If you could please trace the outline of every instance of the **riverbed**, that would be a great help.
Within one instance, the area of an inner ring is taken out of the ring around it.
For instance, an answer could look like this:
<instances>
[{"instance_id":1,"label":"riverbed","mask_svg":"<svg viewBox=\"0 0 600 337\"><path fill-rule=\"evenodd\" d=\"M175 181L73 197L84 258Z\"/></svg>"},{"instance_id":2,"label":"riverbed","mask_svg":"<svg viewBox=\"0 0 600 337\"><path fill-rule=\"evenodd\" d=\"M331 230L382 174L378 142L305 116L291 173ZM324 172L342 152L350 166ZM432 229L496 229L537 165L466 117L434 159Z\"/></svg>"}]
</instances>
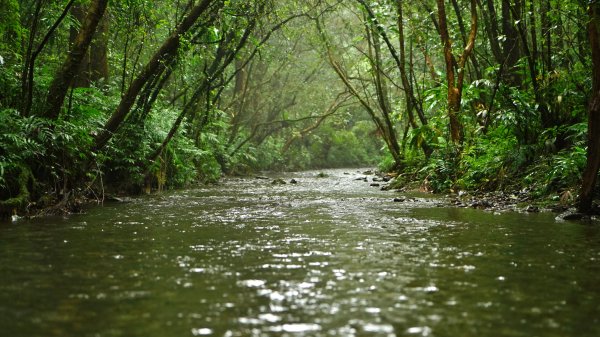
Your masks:
<instances>
[{"instance_id":1,"label":"riverbed","mask_svg":"<svg viewBox=\"0 0 600 337\"><path fill-rule=\"evenodd\" d=\"M554 213L494 213L471 209L451 208L430 195L389 192L370 185L373 177L356 170L330 170L268 175L269 179L247 178L228 178L217 184L132 199L124 203L109 203L88 209L86 214L0 223L0 336L143 336L147 337L196 336L600 336L600 229L598 225L555 220ZM288 184L271 184L278 177ZM393 202L399 195L404 202Z\"/></svg>"}]
</instances>

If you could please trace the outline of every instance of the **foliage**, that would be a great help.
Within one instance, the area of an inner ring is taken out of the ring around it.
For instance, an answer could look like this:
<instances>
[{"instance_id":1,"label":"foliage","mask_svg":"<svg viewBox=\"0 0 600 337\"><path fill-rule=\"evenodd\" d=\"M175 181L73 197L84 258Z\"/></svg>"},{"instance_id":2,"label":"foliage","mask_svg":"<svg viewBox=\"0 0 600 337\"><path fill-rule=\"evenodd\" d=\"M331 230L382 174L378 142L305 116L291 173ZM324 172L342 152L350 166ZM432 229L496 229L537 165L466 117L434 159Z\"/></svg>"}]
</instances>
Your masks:
<instances>
[{"instance_id":1,"label":"foliage","mask_svg":"<svg viewBox=\"0 0 600 337\"><path fill-rule=\"evenodd\" d=\"M553 191L562 190L563 188L572 187L578 183L586 163L586 152L584 148L576 147L568 151L562 151L552 157L549 172L545 181L546 182L547 190Z\"/></svg>"},{"instance_id":2,"label":"foliage","mask_svg":"<svg viewBox=\"0 0 600 337\"><path fill-rule=\"evenodd\" d=\"M587 125L583 122L566 127L566 126L551 129L544 132L545 143L552 145L557 134L566 134L566 138L572 145L567 149L562 150L556 153L551 153L539 159L532 167L524 178L525 183L535 186L536 192L541 195L547 194L568 189L574 189L580 182L581 175L585 167L587 158L586 147Z\"/></svg>"},{"instance_id":3,"label":"foliage","mask_svg":"<svg viewBox=\"0 0 600 337\"><path fill-rule=\"evenodd\" d=\"M541 195L577 186L586 160L587 104L590 97L592 63L586 37L585 8L573 0L563 3L564 11L541 8L524 16L518 12L481 13L475 52L466 61L457 114L462 138L453 140L449 131L450 106L443 45L431 19L436 10L425 3L350 1L214 1L181 38L172 58L162 59L131 98L131 108L110 135L108 146L96 147L98 138L130 89L186 14L186 2L136 0L110 3L106 41L96 37L89 48L106 48L107 60L94 59L95 51L77 75L105 66L109 76L97 82L70 89L58 118L44 119L49 84L55 80L71 43L72 33L81 26L72 13L48 35L67 2L42 2L38 16L33 1L0 0L0 186L2 200L12 196L26 179L30 202L49 191L58 197L72 191L107 187L115 191L142 192L145 188L164 189L217 180L224 174L249 174L257 170L297 170L315 168L377 165L382 170L402 169L403 179L413 178L432 191L503 189L532 184ZM464 37L459 27L468 27L469 6L447 7L447 19L455 55L460 54ZM29 88L32 92L31 109L25 112L24 105ZM25 71L38 47L33 74ZM407 82L401 81L402 66L406 67ZM492 1L496 8L502 8L503 2ZM399 51L405 50L403 66ZM84 8L90 2L76 2Z\"/></svg>"},{"instance_id":4,"label":"foliage","mask_svg":"<svg viewBox=\"0 0 600 337\"><path fill-rule=\"evenodd\" d=\"M457 180L457 184L460 188L469 190L478 189L490 190L503 188L508 184L512 184L512 179L519 171L526 162L521 149L515 136L510 133L510 131L504 128L499 128L488 134L477 139L475 144L471 145L464 150L462 159L460 163L461 171L461 177Z\"/></svg>"},{"instance_id":5,"label":"foliage","mask_svg":"<svg viewBox=\"0 0 600 337\"><path fill-rule=\"evenodd\" d=\"M18 46L24 32L19 21L19 16L14 14L20 12L20 2L16 0L0 0L0 66L10 58L13 58L14 54L17 50L16 47Z\"/></svg>"},{"instance_id":6,"label":"foliage","mask_svg":"<svg viewBox=\"0 0 600 337\"><path fill-rule=\"evenodd\" d=\"M455 182L458 178L456 153L449 152L443 153L440 151L436 151L432 157L428 161L426 165L422 165L418 172L422 178L421 181L426 181L429 189L434 192L439 193L453 190L456 186Z\"/></svg>"},{"instance_id":7,"label":"foliage","mask_svg":"<svg viewBox=\"0 0 600 337\"><path fill-rule=\"evenodd\" d=\"M281 145L277 139L270 138L259 147L249 146L244 151L239 153L234 159L235 165L232 165L233 169L229 173L238 174L248 174L253 171L282 170L286 168L284 161L284 157L281 153L280 149Z\"/></svg>"},{"instance_id":8,"label":"foliage","mask_svg":"<svg viewBox=\"0 0 600 337\"><path fill-rule=\"evenodd\" d=\"M8 109L0 110L0 188L4 189L8 187L11 177L9 173L17 167L40 160L44 160L46 153L44 143L53 137L50 131L49 125L46 121L33 117L25 118L21 118L16 110Z\"/></svg>"},{"instance_id":9,"label":"foliage","mask_svg":"<svg viewBox=\"0 0 600 337\"><path fill-rule=\"evenodd\" d=\"M378 166L379 171L384 172L390 172L394 170L395 168L396 162L395 164L394 158L391 157L391 155L386 155L379 161Z\"/></svg>"}]
</instances>

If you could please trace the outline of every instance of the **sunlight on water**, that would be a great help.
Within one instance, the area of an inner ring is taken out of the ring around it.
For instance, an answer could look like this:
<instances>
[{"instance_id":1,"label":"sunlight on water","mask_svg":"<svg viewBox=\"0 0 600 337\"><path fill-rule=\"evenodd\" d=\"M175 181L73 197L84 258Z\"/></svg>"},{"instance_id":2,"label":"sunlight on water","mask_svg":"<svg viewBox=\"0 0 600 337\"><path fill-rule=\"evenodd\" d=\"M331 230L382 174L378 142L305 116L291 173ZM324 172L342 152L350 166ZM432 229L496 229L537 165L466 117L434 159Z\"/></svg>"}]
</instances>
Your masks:
<instances>
[{"instance_id":1,"label":"sunlight on water","mask_svg":"<svg viewBox=\"0 0 600 337\"><path fill-rule=\"evenodd\" d=\"M492 214L476 210L439 208L435 199L413 194L403 203L394 203L394 192L384 192L358 180L366 175L356 170L330 170L327 178L318 178L315 171L272 176L296 180L298 184L272 185L268 179L232 178L216 185L140 198L124 204L108 204L85 215L0 225L0 336L402 336L599 336L600 332L600 229L592 226L554 221L554 214Z\"/></svg>"}]
</instances>

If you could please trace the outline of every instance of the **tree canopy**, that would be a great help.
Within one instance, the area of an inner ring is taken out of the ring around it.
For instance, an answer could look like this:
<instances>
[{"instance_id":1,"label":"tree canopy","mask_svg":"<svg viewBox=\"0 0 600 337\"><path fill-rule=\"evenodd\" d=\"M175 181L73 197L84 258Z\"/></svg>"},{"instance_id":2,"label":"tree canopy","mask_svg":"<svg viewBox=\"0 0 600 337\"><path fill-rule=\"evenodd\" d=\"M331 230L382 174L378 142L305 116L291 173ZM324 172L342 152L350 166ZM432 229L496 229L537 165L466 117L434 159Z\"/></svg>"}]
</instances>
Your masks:
<instances>
[{"instance_id":1,"label":"tree canopy","mask_svg":"<svg viewBox=\"0 0 600 337\"><path fill-rule=\"evenodd\" d=\"M0 0L0 213L8 214L70 201L75 194L101 199L106 191L136 193L216 180L223 174L245 174L253 171L375 165L399 172L398 182L413 182L428 191L489 190L528 187L534 194L572 202L579 200L581 211L592 211L600 157L599 68L598 1L509 0L422 0L414 3L397 0L255 0L148 1L144 0Z\"/></svg>"}]
</instances>

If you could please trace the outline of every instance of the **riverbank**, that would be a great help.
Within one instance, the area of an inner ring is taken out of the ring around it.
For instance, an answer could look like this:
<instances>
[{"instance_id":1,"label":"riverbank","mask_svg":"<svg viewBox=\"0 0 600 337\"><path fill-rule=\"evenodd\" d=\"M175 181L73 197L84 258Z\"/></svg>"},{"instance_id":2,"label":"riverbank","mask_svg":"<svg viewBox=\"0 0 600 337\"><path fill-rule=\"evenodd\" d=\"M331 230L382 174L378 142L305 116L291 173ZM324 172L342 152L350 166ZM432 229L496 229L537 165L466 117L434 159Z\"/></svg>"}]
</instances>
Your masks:
<instances>
[{"instance_id":1,"label":"riverbank","mask_svg":"<svg viewBox=\"0 0 600 337\"><path fill-rule=\"evenodd\" d=\"M378 189L389 192L390 200L397 203L408 203L418 201L414 193L434 198L436 207L449 207L478 209L493 213L512 212L527 213L550 212L555 213L559 218L576 219L595 219L600 213L600 208L596 206L593 214L586 216L575 211L575 198L570 192L554 197L535 195L531 188L524 188L501 191L473 191L463 190L447 193L434 193L426 181L409 180L405 177L392 172L388 173L381 172L376 169L346 169L342 178L337 178L373 189ZM54 215L64 215L81 213L87 208L106 203L128 201L141 194L134 195L112 192L95 192L88 188L87 192L80 190L74 190L60 196L48 194L38 202L31 203L20 213L14 212L12 219L33 218ZM274 172L270 174L261 173L242 177L231 176L223 177L220 183L227 180L236 179L254 179L275 185L298 184L299 180L292 178L288 180L281 178L282 174ZM325 171L305 171L313 172L316 178L330 178ZM283 175L294 176L294 173L284 173ZM107 187L107 191L112 190Z\"/></svg>"},{"instance_id":2,"label":"riverbank","mask_svg":"<svg viewBox=\"0 0 600 337\"><path fill-rule=\"evenodd\" d=\"M370 186L401 194L400 196L394 198L394 202L406 202L412 199L403 196L407 193L419 192L424 193L429 193L433 196L443 196L437 204L441 207L472 208L494 213L509 212L529 213L550 212L557 214L557 219L570 220L599 220L600 212L600 205L594 204L591 214L579 214L576 209L576 197L568 190L556 195L544 195L536 194L531 187L515 187L499 191L490 191L462 190L439 194L432 192L426 181L409 180L395 173L382 173L375 170L363 171L364 177L359 180L369 184Z\"/></svg>"}]
</instances>

